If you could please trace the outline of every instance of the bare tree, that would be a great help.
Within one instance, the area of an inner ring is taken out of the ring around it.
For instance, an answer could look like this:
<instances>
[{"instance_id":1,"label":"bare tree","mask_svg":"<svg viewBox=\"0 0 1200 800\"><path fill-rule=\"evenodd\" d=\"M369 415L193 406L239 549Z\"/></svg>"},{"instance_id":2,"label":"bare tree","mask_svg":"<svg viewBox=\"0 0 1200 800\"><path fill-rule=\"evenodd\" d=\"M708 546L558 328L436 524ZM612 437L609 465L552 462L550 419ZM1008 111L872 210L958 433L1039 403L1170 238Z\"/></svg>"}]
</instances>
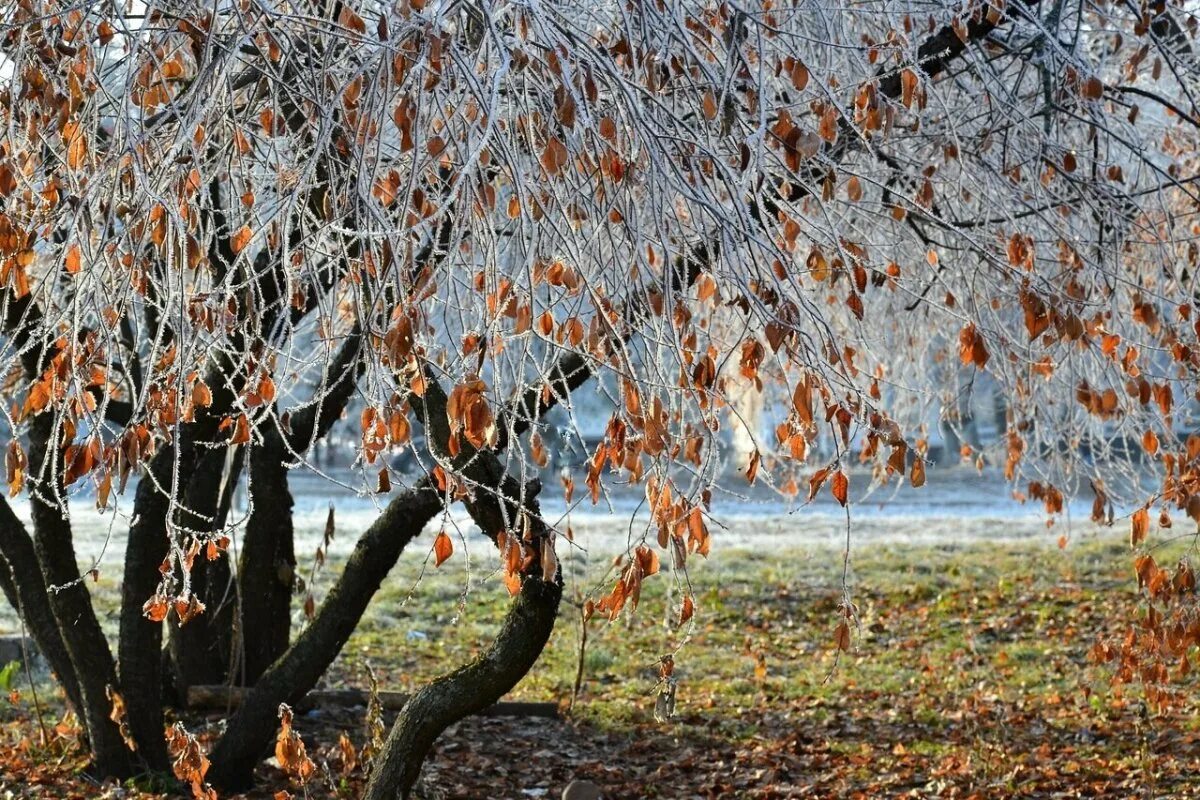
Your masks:
<instances>
[{"instance_id":1,"label":"bare tree","mask_svg":"<svg viewBox=\"0 0 1200 800\"><path fill-rule=\"evenodd\" d=\"M562 590L553 530L538 509L546 414L595 376L617 407L577 489L594 504L626 483L644 484L651 515L610 592L588 606L613 617L632 604L664 553L681 588L680 625L693 614L685 561L708 550L712 492L727 479L720 444L743 380L787 407L787 420L757 443L744 474L789 494L829 487L845 503L851 463L873 464L875 481L925 482L924 410L939 391L968 392L984 370L1005 395L1006 430L999 458L1054 513L1065 497L1091 486L1102 519L1115 499L1172 503L1200 517L1192 476L1200 450L1185 440L1200 349L1196 339L1196 19L1184 5L1021 0L853 6L656 2L150 2L135 15L126 6L20 0L4 15L0 242L9 488L30 498L33 536L6 505L0 509L0 586L27 623L81 717L100 774L169 769L162 706L189 684L229 682L254 686L213 751L206 779L222 789L244 787L277 727L277 706L303 697L332 662L402 550L450 504L462 502L496 549L511 599L501 633L481 657L418 690L395 723L367 794L408 797L430 746L446 726L503 696L536 661L554 625ZM391 497L298 637L288 640L295 564L289 474L313 470L312 449L337 425L352 426L368 488ZM128 524L116 656L98 621L74 550L69 506L85 492ZM405 487L388 458L415 442L422 476ZM1156 489L1123 442L1134 442L1165 482ZM808 456L822 430L836 443L831 461ZM250 498L245 518L231 507L239 483Z\"/></svg>"}]
</instances>

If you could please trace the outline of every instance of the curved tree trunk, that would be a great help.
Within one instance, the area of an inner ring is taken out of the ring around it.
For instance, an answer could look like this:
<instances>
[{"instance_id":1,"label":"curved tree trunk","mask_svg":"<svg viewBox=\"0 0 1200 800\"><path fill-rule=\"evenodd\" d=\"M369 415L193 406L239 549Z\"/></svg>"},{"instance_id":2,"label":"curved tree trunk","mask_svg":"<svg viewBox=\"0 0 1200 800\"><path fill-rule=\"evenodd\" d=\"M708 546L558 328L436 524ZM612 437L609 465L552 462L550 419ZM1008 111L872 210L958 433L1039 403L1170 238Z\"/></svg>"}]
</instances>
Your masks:
<instances>
[{"instance_id":1,"label":"curved tree trunk","mask_svg":"<svg viewBox=\"0 0 1200 800\"><path fill-rule=\"evenodd\" d=\"M464 502L477 526L496 544L503 533L521 531L530 557L521 575L521 589L509 609L499 634L487 651L474 662L430 682L410 698L394 724L378 763L374 766L365 796L370 800L408 798L433 743L449 725L498 701L528 673L539 657L553 629L562 592L562 577L555 563L543 564L543 556L553 552L553 532L541 517L537 494L541 486L535 481L524 485L509 473L493 450L477 450L460 438L457 455L450 457L449 445L452 435L447 414L449 399L431 371L423 397L412 401L425 428L432 451L440 460L449 461L471 489Z\"/></svg>"},{"instance_id":2,"label":"curved tree trunk","mask_svg":"<svg viewBox=\"0 0 1200 800\"><path fill-rule=\"evenodd\" d=\"M110 718L109 690L118 688L115 665L106 639L94 613L88 589L79 571L70 525L54 498L63 496L60 451L49 444L57 434L52 414L40 414L31 424L30 475L37 478L38 484L30 493L35 535L35 550L48 591L48 599L79 683L82 712L94 759L93 767L100 774L108 776L128 776L134 772L133 760L118 727ZM160 765L153 760L156 754L152 749L142 754L152 768ZM164 743L161 766L166 766ZM159 728L158 742L164 742Z\"/></svg>"},{"instance_id":3,"label":"curved tree trunk","mask_svg":"<svg viewBox=\"0 0 1200 800\"><path fill-rule=\"evenodd\" d=\"M442 508L442 499L426 480L416 486L399 494L360 538L348 562L313 619L287 651L263 673L242 705L228 722L226 730L212 753L208 781L223 791L238 791L250 787L254 768L267 750L277 728L280 702L295 703L313 687L338 654L357 625L369 602L405 547Z\"/></svg>"},{"instance_id":4,"label":"curved tree trunk","mask_svg":"<svg viewBox=\"0 0 1200 800\"><path fill-rule=\"evenodd\" d=\"M0 499L0 585L10 603L20 616L63 689L69 703L81 720L83 713L78 678L53 614L32 541L24 526L5 499Z\"/></svg>"},{"instance_id":5,"label":"curved tree trunk","mask_svg":"<svg viewBox=\"0 0 1200 800\"><path fill-rule=\"evenodd\" d=\"M427 684L409 699L394 724L380 757L374 766L364 800L389 800L408 797L419 776L422 765L435 740L449 725L494 703L515 686L536 663L552 631L561 597L561 583L544 581L534 575L524 581L521 591L511 605L499 634L489 649L474 662Z\"/></svg>"},{"instance_id":6,"label":"curved tree trunk","mask_svg":"<svg viewBox=\"0 0 1200 800\"><path fill-rule=\"evenodd\" d=\"M243 541L238 576L240 591L240 628L242 668L234 677L243 685L253 685L270 665L287 651L290 636L291 604L296 564L292 512L293 500L289 487L284 442L274 427L264 434L264 441L250 452L250 487L252 506Z\"/></svg>"}]
</instances>

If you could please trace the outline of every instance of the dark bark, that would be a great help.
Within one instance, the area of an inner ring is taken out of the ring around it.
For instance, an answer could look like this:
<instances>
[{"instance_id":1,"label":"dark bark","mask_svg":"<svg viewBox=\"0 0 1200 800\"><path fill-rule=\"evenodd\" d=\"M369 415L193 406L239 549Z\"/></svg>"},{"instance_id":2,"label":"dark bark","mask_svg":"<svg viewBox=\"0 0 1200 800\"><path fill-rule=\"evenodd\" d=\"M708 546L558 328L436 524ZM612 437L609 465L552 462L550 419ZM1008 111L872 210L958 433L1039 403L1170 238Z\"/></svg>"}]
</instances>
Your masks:
<instances>
[{"instance_id":1,"label":"dark bark","mask_svg":"<svg viewBox=\"0 0 1200 800\"><path fill-rule=\"evenodd\" d=\"M159 569L169 550L167 525L176 451L175 446L167 445L155 454L137 485L134 502L135 519L130 528L125 555L118 652L122 684L138 688L126 700L128 719L136 737L149 736L152 731L157 731L156 741L163 742L164 725L161 701L163 696L162 667L163 623L150 621L143 615L143 605L156 593L160 576ZM191 461L185 453L182 464L188 465Z\"/></svg>"},{"instance_id":2,"label":"dark bark","mask_svg":"<svg viewBox=\"0 0 1200 800\"><path fill-rule=\"evenodd\" d=\"M238 576L240 597L239 635L242 664L233 677L243 685L253 685L266 669L287 650L290 636L290 615L295 573L294 528L291 512L293 504L286 463L294 456L304 454L328 433L351 399L364 363L361 358L362 340L360 329L356 325L328 366L315 393L316 400L292 416L286 438L275 426L264 431L262 444L250 450L250 487L253 499L242 547Z\"/></svg>"},{"instance_id":3,"label":"dark bark","mask_svg":"<svg viewBox=\"0 0 1200 800\"><path fill-rule=\"evenodd\" d=\"M253 685L268 667L286 651L289 643L291 604L296 563L292 514L293 499L289 489L284 442L276 429L272 428L265 432L262 444L251 449L249 487L252 497L252 507L243 540L239 570L242 667L235 676L244 685Z\"/></svg>"},{"instance_id":4,"label":"dark bark","mask_svg":"<svg viewBox=\"0 0 1200 800\"><path fill-rule=\"evenodd\" d=\"M425 425L430 448L441 461L449 460L472 489L465 503L472 517L483 533L496 542L501 533L523 529L531 559L521 576L522 588L510 607L501 630L489 649L477 660L427 684L413 696L395 721L378 763L374 766L365 796L373 800L408 797L432 744L447 726L496 702L516 685L535 664L552 631L561 597L561 575L555 570L543 580L542 545L554 534L541 518L536 483L524 484L508 473L493 450L476 450L464 441L457 456L449 458L450 433L447 412L447 395L429 370L425 396L412 399L418 415Z\"/></svg>"},{"instance_id":5,"label":"dark bark","mask_svg":"<svg viewBox=\"0 0 1200 800\"><path fill-rule=\"evenodd\" d=\"M5 499L0 498L0 584L8 601L19 614L28 630L62 687L71 706L82 720L83 712L78 680L68 652L55 620L32 540L24 526Z\"/></svg>"},{"instance_id":6,"label":"dark bark","mask_svg":"<svg viewBox=\"0 0 1200 800\"><path fill-rule=\"evenodd\" d=\"M228 558L223 556L213 561L197 557L191 575L191 591L206 607L205 612L185 625L168 624L168 632L174 687L181 697L190 685L223 683L229 675L233 653L233 629L236 605L232 573ZM181 530L205 536L219 532L225 525L234 489L240 476L242 459L240 452L235 453L226 476L227 448L206 450L189 482L177 521Z\"/></svg>"},{"instance_id":7,"label":"dark bark","mask_svg":"<svg viewBox=\"0 0 1200 800\"><path fill-rule=\"evenodd\" d=\"M54 440L61 432L56 428L54 415L45 411L32 419L29 431L30 444L29 463L31 509L34 528L34 553L38 570L45 601L55 621L77 688L76 698L93 757L93 769L102 775L125 776L133 772L135 764L116 724L109 719L110 710L109 689L120 690L110 649L96 618L86 585L80 576L70 524L59 504L65 504L61 465L62 452ZM31 346L42 333L44 321L31 293L15 299L7 289L4 298L3 330L20 352L25 380L38 381L53 359L54 351L47 341L41 346ZM154 769L168 766L161 725L140 754L141 763ZM17 564L26 564L19 545L5 554L15 556Z\"/></svg>"},{"instance_id":8,"label":"dark bark","mask_svg":"<svg viewBox=\"0 0 1200 800\"><path fill-rule=\"evenodd\" d=\"M446 727L493 704L521 680L538 659L552 631L561 597L561 585L531 577L526 579L520 592L510 607L499 635L486 652L474 662L428 683L406 703L392 728L379 759L375 764L364 796L365 800L388 800L408 797L419 776L422 764L434 742Z\"/></svg>"},{"instance_id":9,"label":"dark bark","mask_svg":"<svg viewBox=\"0 0 1200 800\"><path fill-rule=\"evenodd\" d=\"M325 436L340 417L353 395L365 365L362 355L363 339L360 326L356 324L347 337L327 367L320 383L315 389L312 402L291 415L287 437L288 446L296 454L305 453L314 444Z\"/></svg>"},{"instance_id":10,"label":"dark bark","mask_svg":"<svg viewBox=\"0 0 1200 800\"><path fill-rule=\"evenodd\" d=\"M336 657L357 625L369 602L405 547L442 508L442 500L427 480L415 487L398 494L359 540L348 562L313 619L287 651L262 674L243 704L228 722L227 729L211 755L212 766L207 779L222 791L237 791L250 787L253 769L269 747L277 728L277 709L281 702L295 703L310 690Z\"/></svg>"},{"instance_id":11,"label":"dark bark","mask_svg":"<svg viewBox=\"0 0 1200 800\"><path fill-rule=\"evenodd\" d=\"M126 699L129 722L137 740L152 736L156 746L165 749L162 702L164 665L163 651L163 624L150 621L143 615L143 606L156 592L161 577L159 569L170 551L172 496L186 503L187 488L206 449L200 446L225 435L219 431L220 422L244 387L247 376L226 353L211 360L205 375L205 383L212 389L213 401L209 408L197 409L194 421L183 425L175 432L173 441L162 445L149 461L137 485L134 501L134 522L130 527L126 548L120 621L119 666L121 680L124 685L139 687L139 691Z\"/></svg>"},{"instance_id":12,"label":"dark bark","mask_svg":"<svg viewBox=\"0 0 1200 800\"><path fill-rule=\"evenodd\" d=\"M57 504L57 498L64 496L61 485L60 450L49 445L57 434L52 414L44 413L33 419L30 435L29 467L36 484L30 493L35 535L35 550L48 591L48 599L79 683L83 719L91 745L95 770L102 775L125 777L134 772L134 762L117 726L109 717L111 705L108 696L109 687L119 690L115 666L110 649L93 610L88 589L80 574L74 549L70 524ZM139 755L151 768L165 768L168 764L160 726L156 736L160 749L148 740Z\"/></svg>"}]
</instances>

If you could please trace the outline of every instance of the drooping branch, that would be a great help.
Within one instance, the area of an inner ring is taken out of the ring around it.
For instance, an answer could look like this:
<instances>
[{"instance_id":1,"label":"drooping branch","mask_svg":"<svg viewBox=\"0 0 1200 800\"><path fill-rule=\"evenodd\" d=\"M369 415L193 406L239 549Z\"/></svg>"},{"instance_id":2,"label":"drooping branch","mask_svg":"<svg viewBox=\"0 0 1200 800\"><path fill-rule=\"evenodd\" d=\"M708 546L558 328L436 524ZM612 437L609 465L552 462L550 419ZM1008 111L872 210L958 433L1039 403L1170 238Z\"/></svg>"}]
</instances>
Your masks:
<instances>
[{"instance_id":1,"label":"drooping branch","mask_svg":"<svg viewBox=\"0 0 1200 800\"><path fill-rule=\"evenodd\" d=\"M337 351L313 392L313 399L298 411L290 415L288 423L287 444L290 451L296 454L303 454L317 441L324 437L340 417L352 397L365 365L362 355L363 345L363 336L360 326L355 325Z\"/></svg>"}]
</instances>

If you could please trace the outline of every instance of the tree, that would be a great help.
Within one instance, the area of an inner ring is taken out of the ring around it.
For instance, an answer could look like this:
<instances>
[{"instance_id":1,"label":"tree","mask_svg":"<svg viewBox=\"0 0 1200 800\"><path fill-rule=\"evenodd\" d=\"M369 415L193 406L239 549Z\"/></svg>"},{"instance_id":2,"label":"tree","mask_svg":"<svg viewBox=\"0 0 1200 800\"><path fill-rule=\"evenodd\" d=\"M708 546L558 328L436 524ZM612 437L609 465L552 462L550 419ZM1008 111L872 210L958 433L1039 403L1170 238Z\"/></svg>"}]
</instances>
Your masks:
<instances>
[{"instance_id":1,"label":"tree","mask_svg":"<svg viewBox=\"0 0 1200 800\"><path fill-rule=\"evenodd\" d=\"M483 656L418 690L395 723L367 794L408 796L431 744L446 726L504 695L535 662L552 629L562 593L553 528L539 512L546 414L595 377L617 406L578 490L595 504L627 482L644 485L651 517L610 591L588 607L616 618L665 558L683 587L688 557L708 553L712 490L724 480L721 438L745 381L787 409L773 436L759 436L743 476L791 495L829 490L845 505L854 460L873 466L873 480L925 482L924 410L933 391L967 392L985 371L1005 395L1005 471L1055 514L1067 496L1091 486L1100 519L1120 500L1174 504L1200 520L1196 436L1187 437L1200 344L1196 340L1196 18L1180 5L1017 0L853 9L653 3L152 3L140 17L107 3L90 9L22 0L4 18L0 242L9 489L30 499L32 536L8 506L0 506L0 587L19 610L83 721L98 774L169 769L162 706L189 684L227 681L254 686L213 751L206 779L222 789L243 787L277 728L277 706L301 698L334 659L397 557L449 504L462 502L496 549L511 599L502 631ZM360 464L374 491L392 496L297 639L288 641L294 555L289 477L336 424L357 425ZM86 493L128 523L116 657L98 621L74 552L69 505ZM413 426L422 428L421 477L403 488L387 457L412 443ZM821 429L837 443L831 461L805 458ZM251 501L246 520L230 520L230 498L241 481ZM1131 456L1132 440L1164 481L1155 489ZM847 601L835 638L847 642L854 606ZM1134 514L1135 545L1145 537L1145 518ZM696 610L685 590L680 625Z\"/></svg>"}]
</instances>

